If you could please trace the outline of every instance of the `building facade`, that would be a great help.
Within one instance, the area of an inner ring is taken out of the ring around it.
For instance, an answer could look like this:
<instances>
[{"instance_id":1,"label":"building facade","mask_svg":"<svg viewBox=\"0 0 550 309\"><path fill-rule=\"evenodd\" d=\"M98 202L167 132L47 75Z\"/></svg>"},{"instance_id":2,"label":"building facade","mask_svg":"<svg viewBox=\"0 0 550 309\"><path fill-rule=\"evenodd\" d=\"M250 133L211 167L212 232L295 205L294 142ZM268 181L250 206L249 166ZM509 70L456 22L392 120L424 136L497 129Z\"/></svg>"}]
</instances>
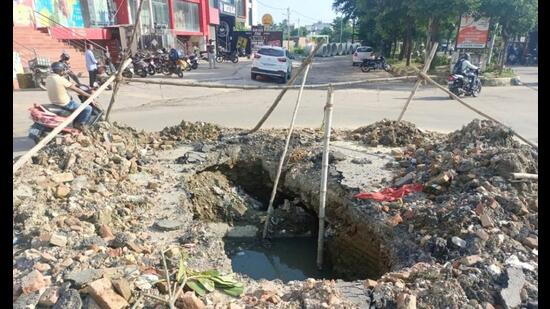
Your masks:
<instances>
[{"instance_id":1,"label":"building facade","mask_svg":"<svg viewBox=\"0 0 550 309\"><path fill-rule=\"evenodd\" d=\"M14 0L13 22L15 27L49 28L52 36L60 40L77 40L82 37L91 40L104 41L115 40L121 49L124 44L125 40L118 37L122 31L116 30L122 27L134 26L138 27L140 38L138 44L139 48L170 47L176 47L191 52L194 45L203 51L209 38L216 40L218 46L229 47L233 31L238 30L243 30L250 26L254 19L253 13L255 0L143 0L139 24L135 25L138 6L141 0L76 0L68 1L46 0Z\"/></svg>"}]
</instances>

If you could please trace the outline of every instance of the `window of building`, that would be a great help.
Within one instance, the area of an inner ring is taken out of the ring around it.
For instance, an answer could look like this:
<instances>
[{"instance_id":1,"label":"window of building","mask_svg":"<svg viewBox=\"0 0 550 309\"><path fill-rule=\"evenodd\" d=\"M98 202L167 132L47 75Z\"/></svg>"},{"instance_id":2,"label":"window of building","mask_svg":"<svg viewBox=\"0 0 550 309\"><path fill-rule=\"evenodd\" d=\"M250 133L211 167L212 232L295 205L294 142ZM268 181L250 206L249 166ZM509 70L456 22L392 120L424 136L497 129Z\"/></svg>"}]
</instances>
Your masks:
<instances>
[{"instance_id":1,"label":"window of building","mask_svg":"<svg viewBox=\"0 0 550 309\"><path fill-rule=\"evenodd\" d=\"M246 4L245 0L235 0L234 3L234 4L236 8L236 12L237 16L245 16L245 4Z\"/></svg>"},{"instance_id":2,"label":"window of building","mask_svg":"<svg viewBox=\"0 0 550 309\"><path fill-rule=\"evenodd\" d=\"M199 22L199 7L197 3L193 3L185 2L180 0L176 0L174 3L175 28L183 31L198 32L200 31Z\"/></svg>"},{"instance_id":3,"label":"window of building","mask_svg":"<svg viewBox=\"0 0 550 309\"><path fill-rule=\"evenodd\" d=\"M152 0L153 14L154 22L158 25L164 25L169 26L169 15L168 0Z\"/></svg>"},{"instance_id":4,"label":"window of building","mask_svg":"<svg viewBox=\"0 0 550 309\"><path fill-rule=\"evenodd\" d=\"M148 29L152 27L151 23L150 12L149 7L147 1L144 1L142 5L141 11L140 22L142 26L143 29ZM130 9L131 17L131 23L135 24L136 19L137 9L139 5L139 1L137 0L129 0Z\"/></svg>"},{"instance_id":5,"label":"window of building","mask_svg":"<svg viewBox=\"0 0 550 309\"><path fill-rule=\"evenodd\" d=\"M112 0L88 0L87 3L89 22L90 27L98 27L109 26L115 24L114 18L113 18L115 6Z\"/></svg>"},{"instance_id":6,"label":"window of building","mask_svg":"<svg viewBox=\"0 0 550 309\"><path fill-rule=\"evenodd\" d=\"M219 8L219 1L217 0L209 0L209 6L212 8Z\"/></svg>"}]
</instances>

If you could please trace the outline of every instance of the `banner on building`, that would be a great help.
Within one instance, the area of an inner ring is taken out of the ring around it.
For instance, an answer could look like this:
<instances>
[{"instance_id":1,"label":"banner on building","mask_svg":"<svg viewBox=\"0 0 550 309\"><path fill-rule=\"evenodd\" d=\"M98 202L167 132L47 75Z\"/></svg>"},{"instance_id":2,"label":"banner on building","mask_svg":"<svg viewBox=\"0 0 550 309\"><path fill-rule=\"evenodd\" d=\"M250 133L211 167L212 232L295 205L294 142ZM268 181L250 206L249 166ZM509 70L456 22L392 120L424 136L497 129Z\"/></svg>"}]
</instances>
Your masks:
<instances>
[{"instance_id":1,"label":"banner on building","mask_svg":"<svg viewBox=\"0 0 550 309\"><path fill-rule=\"evenodd\" d=\"M13 0L13 21L14 25L19 26L32 26L32 21L33 7L32 0Z\"/></svg>"},{"instance_id":2,"label":"banner on building","mask_svg":"<svg viewBox=\"0 0 550 309\"><path fill-rule=\"evenodd\" d=\"M457 48L485 48L487 43L489 31L489 25L490 19L485 17L475 19L471 16L462 16L457 39Z\"/></svg>"},{"instance_id":3,"label":"banner on building","mask_svg":"<svg viewBox=\"0 0 550 309\"><path fill-rule=\"evenodd\" d=\"M234 33L239 36L248 38L250 42L249 46L250 50L247 47L247 52L253 53L259 50L261 46L269 45L282 47L282 43L283 31L265 31L264 26L252 26L250 31L239 31Z\"/></svg>"},{"instance_id":4,"label":"banner on building","mask_svg":"<svg viewBox=\"0 0 550 309\"><path fill-rule=\"evenodd\" d=\"M44 27L55 26L55 23L48 20L49 19L66 27L75 28L84 28L84 22L81 7L80 0L60 0L56 1L48 0L35 0L35 10L41 14L36 14L36 19L38 27ZM48 19L44 18L45 15Z\"/></svg>"}]
</instances>

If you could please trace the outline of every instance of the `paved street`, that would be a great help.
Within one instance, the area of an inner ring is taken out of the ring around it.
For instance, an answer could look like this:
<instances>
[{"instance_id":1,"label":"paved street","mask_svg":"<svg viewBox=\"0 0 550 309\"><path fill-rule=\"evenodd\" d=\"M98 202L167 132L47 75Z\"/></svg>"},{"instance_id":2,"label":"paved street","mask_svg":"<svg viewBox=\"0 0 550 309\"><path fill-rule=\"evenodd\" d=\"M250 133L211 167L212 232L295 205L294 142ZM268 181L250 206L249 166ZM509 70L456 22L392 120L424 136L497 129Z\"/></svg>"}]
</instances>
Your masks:
<instances>
[{"instance_id":1,"label":"paved street","mask_svg":"<svg viewBox=\"0 0 550 309\"><path fill-rule=\"evenodd\" d=\"M159 130L167 126L178 124L181 120L213 122L224 126L247 128L253 127L271 104L280 90L258 90L216 89L151 85L132 83L121 87L111 120L149 131ZM479 98L465 98L475 107L507 124L533 142L538 142L538 67L516 67L524 86L506 87L484 87ZM356 128L385 118L396 119L412 88L412 82L392 82L360 85L353 88L339 90L335 93L334 126L340 128ZM435 88L423 86L417 93L404 118L415 123L419 128L447 132L458 129L479 116L453 100L448 99L447 95ZM308 84L327 83L390 76L385 72L362 73L358 67L352 67L349 56L332 58L316 58L308 79ZM34 103L45 103L48 95L43 91L16 91L14 95L14 121L13 134L14 156L29 149L34 144L26 138L26 132L31 123L27 109ZM198 70L187 73L183 80L190 81L215 82L230 84L254 84L268 81L250 81L250 60L244 60L236 64L228 63L218 64L219 69L209 70L208 65L202 62ZM298 127L317 127L321 124L326 95L326 90L305 90L297 122ZM285 96L264 127L288 127L298 90L290 90ZM100 96L99 100L105 108L112 94L108 91ZM153 76L157 79L167 77Z\"/></svg>"}]
</instances>

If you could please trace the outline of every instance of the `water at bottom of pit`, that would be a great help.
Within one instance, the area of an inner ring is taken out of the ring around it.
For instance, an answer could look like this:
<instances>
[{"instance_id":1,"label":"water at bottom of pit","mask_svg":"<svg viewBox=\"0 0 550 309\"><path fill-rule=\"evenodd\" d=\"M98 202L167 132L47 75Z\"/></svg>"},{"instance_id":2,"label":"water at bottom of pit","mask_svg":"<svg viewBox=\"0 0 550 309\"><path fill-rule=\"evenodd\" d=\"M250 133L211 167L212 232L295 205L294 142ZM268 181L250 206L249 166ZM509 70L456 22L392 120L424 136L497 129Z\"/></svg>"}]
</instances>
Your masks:
<instances>
[{"instance_id":1,"label":"water at bottom of pit","mask_svg":"<svg viewBox=\"0 0 550 309\"><path fill-rule=\"evenodd\" d=\"M335 279L330 267L324 265L323 270L318 270L316 263L317 245L317 239L309 237L302 237L298 238L287 238L273 239L267 242L263 242L256 238L224 238L226 255L231 259L233 271L246 275L253 279L258 280L263 279L270 280L279 279L285 282L296 280L304 280L308 278L323 279Z\"/></svg>"}]
</instances>

